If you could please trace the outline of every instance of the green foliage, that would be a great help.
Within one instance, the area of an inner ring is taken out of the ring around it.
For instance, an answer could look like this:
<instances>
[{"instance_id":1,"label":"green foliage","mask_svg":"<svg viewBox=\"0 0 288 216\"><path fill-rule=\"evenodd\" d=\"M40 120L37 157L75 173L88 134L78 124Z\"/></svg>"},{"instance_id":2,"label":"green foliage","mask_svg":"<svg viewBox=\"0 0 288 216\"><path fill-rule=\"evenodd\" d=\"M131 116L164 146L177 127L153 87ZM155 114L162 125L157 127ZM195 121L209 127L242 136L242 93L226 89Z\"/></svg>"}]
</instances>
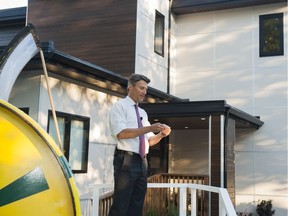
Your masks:
<instances>
[{"instance_id":1,"label":"green foliage","mask_svg":"<svg viewBox=\"0 0 288 216\"><path fill-rule=\"evenodd\" d=\"M168 203L167 212L167 216L179 216L179 209L174 205L170 203L169 205Z\"/></svg>"},{"instance_id":2,"label":"green foliage","mask_svg":"<svg viewBox=\"0 0 288 216\"><path fill-rule=\"evenodd\" d=\"M166 210L167 211L165 215L166 216L179 216L179 210L174 204L170 203L169 205L168 203L168 206ZM159 214L156 209L148 209L146 215L147 216L161 216L163 215L159 215Z\"/></svg>"},{"instance_id":3,"label":"green foliage","mask_svg":"<svg viewBox=\"0 0 288 216\"><path fill-rule=\"evenodd\" d=\"M149 209L146 214L146 216L158 216L157 211L154 209Z\"/></svg>"},{"instance_id":4,"label":"green foliage","mask_svg":"<svg viewBox=\"0 0 288 216\"><path fill-rule=\"evenodd\" d=\"M275 210L271 208L273 207L272 203L272 200L267 200L269 201L263 200L261 201L259 201L256 207L256 211L259 216L271 216L275 214Z\"/></svg>"}]
</instances>

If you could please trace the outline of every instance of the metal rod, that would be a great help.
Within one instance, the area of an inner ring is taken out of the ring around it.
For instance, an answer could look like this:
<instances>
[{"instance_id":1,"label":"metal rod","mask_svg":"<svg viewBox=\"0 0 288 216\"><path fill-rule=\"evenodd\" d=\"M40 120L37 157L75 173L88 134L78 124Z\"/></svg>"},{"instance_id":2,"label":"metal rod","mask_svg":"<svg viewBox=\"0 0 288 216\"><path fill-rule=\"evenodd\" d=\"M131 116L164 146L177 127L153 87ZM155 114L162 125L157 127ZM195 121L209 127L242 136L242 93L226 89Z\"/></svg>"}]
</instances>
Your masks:
<instances>
[{"instance_id":1,"label":"metal rod","mask_svg":"<svg viewBox=\"0 0 288 216\"><path fill-rule=\"evenodd\" d=\"M58 125L56 114L52 97L51 89L50 88L47 70L45 61L44 56L42 49L39 48L40 55L43 68L45 79L47 87L50 103L52 111L52 114L54 122L56 133L58 141L58 145L61 151L64 153L63 149L62 148L60 134L59 130Z\"/></svg>"}]
</instances>

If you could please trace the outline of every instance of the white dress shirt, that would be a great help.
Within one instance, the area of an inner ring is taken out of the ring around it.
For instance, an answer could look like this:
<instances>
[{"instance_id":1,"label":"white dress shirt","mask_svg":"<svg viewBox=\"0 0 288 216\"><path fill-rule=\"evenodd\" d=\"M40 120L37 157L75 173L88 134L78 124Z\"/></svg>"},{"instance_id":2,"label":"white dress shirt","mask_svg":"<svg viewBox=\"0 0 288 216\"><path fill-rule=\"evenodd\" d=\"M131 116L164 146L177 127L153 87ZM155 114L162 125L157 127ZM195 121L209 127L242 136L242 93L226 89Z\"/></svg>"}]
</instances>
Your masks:
<instances>
[{"instance_id":1,"label":"white dress shirt","mask_svg":"<svg viewBox=\"0 0 288 216\"><path fill-rule=\"evenodd\" d=\"M109 115L109 119L112 135L116 140L118 134L125 129L130 128L138 128L137 117L135 107L135 103L128 95L126 98L122 99L113 105ZM139 154L139 136L134 138L126 139L119 139L116 147L120 150L131 151ZM152 125L148 120L148 116L146 112L142 108L138 107L140 116L142 121L143 127ZM148 141L151 136L154 136L154 133L150 132L145 135L145 141L146 155L149 150L149 145Z\"/></svg>"}]
</instances>

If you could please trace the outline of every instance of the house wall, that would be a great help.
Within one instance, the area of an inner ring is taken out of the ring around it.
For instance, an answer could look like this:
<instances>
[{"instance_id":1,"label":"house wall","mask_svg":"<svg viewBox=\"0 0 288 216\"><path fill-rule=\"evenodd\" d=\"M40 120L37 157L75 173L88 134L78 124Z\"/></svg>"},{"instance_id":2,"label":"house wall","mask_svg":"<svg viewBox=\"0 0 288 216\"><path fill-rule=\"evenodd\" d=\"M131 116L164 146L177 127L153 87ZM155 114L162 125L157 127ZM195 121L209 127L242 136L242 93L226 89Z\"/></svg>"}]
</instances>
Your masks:
<instances>
[{"instance_id":1,"label":"house wall","mask_svg":"<svg viewBox=\"0 0 288 216\"><path fill-rule=\"evenodd\" d=\"M150 86L158 89L167 93L168 81L168 35L169 13L169 5L170 1L156 0L151 1L147 0L127 0L119 2L115 0L107 2L99 1L82 1L72 2L67 0L58 2L29 0L28 5L28 21L33 23L42 42L50 40L54 41L56 49L71 55L127 77L133 73L138 73L143 74L151 78ZM154 46L155 14L156 10L165 16L165 31L164 56L161 56L154 52ZM169 82L173 83L173 76L171 71L171 78Z\"/></svg>"},{"instance_id":2,"label":"house wall","mask_svg":"<svg viewBox=\"0 0 288 216\"><path fill-rule=\"evenodd\" d=\"M90 117L88 168L87 173L79 174L73 174L80 194L81 195L89 191L89 186L93 184L102 183L109 183L113 182L113 166L112 162L115 145L109 135L109 129L107 121L108 113L112 104L116 102L119 98L107 94L53 78L50 77L49 79L55 110L66 113ZM36 120L43 129L47 131L48 119L48 112L51 108L44 76L34 76L30 77L22 72L20 76L16 81L11 94L9 102L10 103L18 107L29 107L30 111L29 115L35 120Z\"/></svg>"},{"instance_id":3,"label":"house wall","mask_svg":"<svg viewBox=\"0 0 288 216\"><path fill-rule=\"evenodd\" d=\"M149 85L150 86L162 91L167 92L168 62L168 20L169 16L168 12L169 6L169 1L153 0L154 1L146 0L139 0L137 6L137 23L136 38L135 69L135 73L143 74L152 79ZM155 16L156 10L165 16L165 23L164 56L162 56L154 52L154 40L155 20Z\"/></svg>"},{"instance_id":4,"label":"house wall","mask_svg":"<svg viewBox=\"0 0 288 216\"><path fill-rule=\"evenodd\" d=\"M54 41L56 49L99 66L127 77L133 73L135 68L135 46L136 24L136 10L137 1L133 0L123 0L120 2L116 0L105 1L97 0L72 1L68 0L57 1L41 0L43 1L32 0L28 0L28 21L33 23L37 31L41 41Z\"/></svg>"},{"instance_id":5,"label":"house wall","mask_svg":"<svg viewBox=\"0 0 288 216\"><path fill-rule=\"evenodd\" d=\"M15 82L10 94L9 100L9 104L10 103L19 108L29 108L29 116L33 118L35 121L39 121L38 120L39 102L40 88L40 77L35 74L37 73L28 71L23 71L18 77ZM18 93L21 92L21 94Z\"/></svg>"},{"instance_id":6,"label":"house wall","mask_svg":"<svg viewBox=\"0 0 288 216\"><path fill-rule=\"evenodd\" d=\"M100 183L109 183L113 182L113 165L112 163L115 146L109 138L108 115L111 105L116 102L118 98L102 92L96 91L70 83L51 78L50 77L51 89L56 111L90 117L89 145L88 166L88 172L84 174L76 174L74 175L77 186L81 195L89 191L89 185ZM39 117L39 122L44 129L47 125L48 120L47 117L48 109L50 109L50 105L44 78L42 75L41 80L42 81L40 96L40 113L45 114Z\"/></svg>"},{"instance_id":7,"label":"house wall","mask_svg":"<svg viewBox=\"0 0 288 216\"><path fill-rule=\"evenodd\" d=\"M287 146L288 141L287 136L287 59L287 4L282 3L261 6L192 14L175 17L175 25L172 29L173 38L175 38L175 55L171 61L172 69L176 71L174 94L179 97L194 100L226 100L229 104L253 115L259 115L264 124L260 129L255 132L239 130L236 131L236 200L237 210L253 212L258 201L264 199L272 199L277 215L287 215L288 192L287 183ZM284 56L259 58L259 15L276 13L284 12Z\"/></svg>"}]
</instances>

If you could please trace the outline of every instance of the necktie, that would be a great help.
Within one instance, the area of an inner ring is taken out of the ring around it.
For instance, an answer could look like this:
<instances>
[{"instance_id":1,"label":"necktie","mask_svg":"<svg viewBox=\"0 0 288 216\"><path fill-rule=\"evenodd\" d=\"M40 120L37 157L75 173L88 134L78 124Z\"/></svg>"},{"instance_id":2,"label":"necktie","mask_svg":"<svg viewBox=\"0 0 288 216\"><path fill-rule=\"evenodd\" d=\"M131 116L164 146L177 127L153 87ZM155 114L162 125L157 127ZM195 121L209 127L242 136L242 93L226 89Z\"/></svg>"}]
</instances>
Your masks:
<instances>
[{"instance_id":1,"label":"necktie","mask_svg":"<svg viewBox=\"0 0 288 216\"><path fill-rule=\"evenodd\" d=\"M139 138L140 145L139 146L139 153L142 158L145 156L145 141L144 134L142 135L140 135ZM139 112L138 107L138 105L136 104L134 105L135 107L137 117L138 127L139 128L143 127Z\"/></svg>"}]
</instances>

